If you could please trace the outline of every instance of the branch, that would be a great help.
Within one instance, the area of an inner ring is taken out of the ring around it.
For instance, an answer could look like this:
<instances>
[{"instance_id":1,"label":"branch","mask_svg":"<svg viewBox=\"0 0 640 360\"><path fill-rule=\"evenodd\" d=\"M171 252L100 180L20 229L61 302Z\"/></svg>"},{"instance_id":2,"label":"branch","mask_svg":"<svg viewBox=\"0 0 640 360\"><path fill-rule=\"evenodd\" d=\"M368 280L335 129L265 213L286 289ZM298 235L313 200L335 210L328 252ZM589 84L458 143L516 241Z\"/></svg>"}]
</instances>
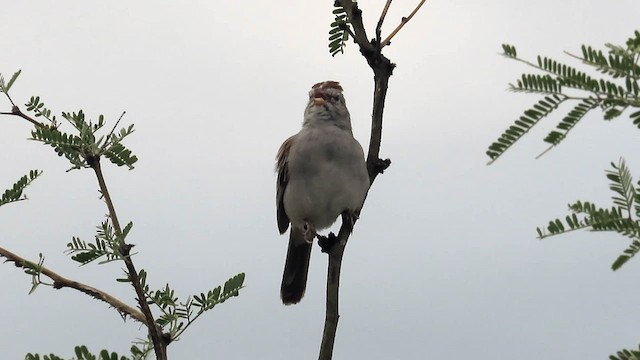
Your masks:
<instances>
[{"instance_id":1,"label":"branch","mask_svg":"<svg viewBox=\"0 0 640 360\"><path fill-rule=\"evenodd\" d=\"M354 31L353 38L358 45L362 54L374 73L374 95L371 133L368 153L366 163L371 185L379 173L383 173L389 166L391 162L389 159L383 160L379 158L379 154L382 135L382 124L384 107L389 79L392 74L395 65L381 53L382 46L377 38L369 42L362 20L362 12L358 7L356 2L349 0L335 0L346 12ZM341 227L337 237L330 233L328 240L332 242L327 246L322 245L323 251L328 253L328 264L326 298L326 308L325 323L319 356L319 360L331 360L339 316L339 285L341 265L346 245L353 228L355 220L352 214L343 214ZM391 0L388 0L378 25L380 28Z\"/></svg>"},{"instance_id":2,"label":"branch","mask_svg":"<svg viewBox=\"0 0 640 360\"><path fill-rule=\"evenodd\" d=\"M0 112L0 115L13 115L18 116L30 122L37 127L44 127L45 125L32 118L25 114L15 105L12 106L12 111L10 112ZM9 98L12 103L14 102Z\"/></svg>"},{"instance_id":3,"label":"branch","mask_svg":"<svg viewBox=\"0 0 640 360\"><path fill-rule=\"evenodd\" d=\"M145 294L140 281L139 275L131 259L130 252L133 245L122 242L119 250L125 263L127 270L129 279L136 293L138 303L146 320L148 331L154 345L154 349L157 360L167 360L166 348L171 339L163 335L160 325L159 327L155 321L152 313L146 300ZM100 157L88 158L87 162L94 171L96 175L100 189L108 208L110 217L113 223L116 234L118 236L122 235L122 230L116 214L114 206L104 179L100 164Z\"/></svg>"},{"instance_id":4,"label":"branch","mask_svg":"<svg viewBox=\"0 0 640 360\"><path fill-rule=\"evenodd\" d=\"M340 4L340 6L344 8L347 14L349 21L354 29L354 34L352 35L356 43L360 48L361 52L366 51L374 51L373 47L370 43L363 25L362 14L361 10L358 8L357 3L350 0L336 0L336 2Z\"/></svg>"},{"instance_id":5,"label":"branch","mask_svg":"<svg viewBox=\"0 0 640 360\"><path fill-rule=\"evenodd\" d=\"M0 247L0 256L6 258L6 261L13 262L18 267L35 270L51 279L55 289L60 289L65 287L74 289L86 294L94 298L105 302L116 309L123 317L129 316L134 319L146 325L146 319L143 314L139 310L128 305L109 294L101 290L85 284L66 278L47 268L38 266L34 263L19 256L5 249Z\"/></svg>"},{"instance_id":6,"label":"branch","mask_svg":"<svg viewBox=\"0 0 640 360\"><path fill-rule=\"evenodd\" d=\"M347 241L353 229L353 221L344 213L342 217L343 222L337 237L331 232L328 238L322 238L318 241L324 252L328 253L327 287L326 290L326 311L324 328L319 357L319 360L328 360L332 359L332 355L337 327L339 318L339 288L341 265Z\"/></svg>"},{"instance_id":7,"label":"branch","mask_svg":"<svg viewBox=\"0 0 640 360\"><path fill-rule=\"evenodd\" d=\"M380 43L381 37L381 28L389 8L392 1L393 0L387 0L387 1L382 12L379 20L376 27L376 40L379 44Z\"/></svg>"},{"instance_id":8,"label":"branch","mask_svg":"<svg viewBox=\"0 0 640 360\"><path fill-rule=\"evenodd\" d=\"M404 17L401 19L401 23L396 27L386 39L382 42L380 47L382 48L390 44L391 39L405 26L417 12L425 2L427 0L421 0L419 4L416 7L410 14L408 17Z\"/></svg>"}]
</instances>

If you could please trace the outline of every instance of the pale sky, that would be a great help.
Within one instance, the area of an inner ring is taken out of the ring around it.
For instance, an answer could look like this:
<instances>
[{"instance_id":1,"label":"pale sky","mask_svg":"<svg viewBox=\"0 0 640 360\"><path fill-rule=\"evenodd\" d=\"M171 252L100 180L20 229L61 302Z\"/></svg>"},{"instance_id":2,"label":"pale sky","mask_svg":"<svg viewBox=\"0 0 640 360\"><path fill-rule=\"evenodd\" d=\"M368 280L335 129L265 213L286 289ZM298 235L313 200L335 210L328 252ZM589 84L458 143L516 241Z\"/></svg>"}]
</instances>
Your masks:
<instances>
[{"instance_id":1,"label":"pale sky","mask_svg":"<svg viewBox=\"0 0 640 360\"><path fill-rule=\"evenodd\" d=\"M622 155L640 180L640 157L636 154L640 132L625 116L607 124L598 111L586 118L563 144L537 161L533 158L546 148L542 140L563 114L549 118L491 167L487 165L486 148L538 97L508 92L506 85L530 69L500 56L502 42L516 45L521 55L533 60L539 53L579 66L562 51L580 53L581 43L602 47L607 42L622 44L637 28L638 0L586 1L431 0L384 51L396 65L386 105L381 156L392 158L391 168L376 180L346 250L342 273L341 314L333 359L605 359L619 349L637 347L640 260L634 259L615 274L609 266L629 243L623 237L584 232L538 241L534 228L566 214L566 204L581 199L608 205L610 194L604 171ZM299 130L309 88L318 81L335 80L343 84L356 138L367 148L372 98L372 73L352 42L344 55L331 58L326 47L333 1L191 1L83 2L60 0L55 2L13 1L2 5L0 71L6 78L19 68L24 72L10 93L21 105L35 94L57 112L82 110L95 120L102 113L111 124L126 110L123 125L134 123L137 131L125 142L140 159L134 172L106 165L105 173L121 222L135 222L129 240L136 245L135 264L149 273L148 282L159 289L168 282L182 297L212 289L240 271L247 274L241 294L202 317L169 351L170 359L316 359L323 326L326 256L314 247L306 295L299 305L284 307L278 296L288 236L279 236L275 220L274 156L282 141ZM33 260L42 252L47 266L62 274L110 292L133 305L133 289L112 279L121 275L121 264L78 266L62 253L73 235L90 241L106 211L91 170L64 172L70 166L49 148L26 140L32 127L18 118L2 116L0 134L3 155L0 188L5 189L31 168L46 171L27 191L30 200L0 208L0 246ZM3 359L21 359L28 351L71 357L75 344L127 354L132 339L146 336L139 323L123 321L113 309L73 290L41 288L29 296L30 278L8 263L0 267L2 318L0 344ZM382 34L387 34L419 1L394 1ZM385 1L360 2L370 37ZM3 97L0 112L11 107Z\"/></svg>"}]
</instances>

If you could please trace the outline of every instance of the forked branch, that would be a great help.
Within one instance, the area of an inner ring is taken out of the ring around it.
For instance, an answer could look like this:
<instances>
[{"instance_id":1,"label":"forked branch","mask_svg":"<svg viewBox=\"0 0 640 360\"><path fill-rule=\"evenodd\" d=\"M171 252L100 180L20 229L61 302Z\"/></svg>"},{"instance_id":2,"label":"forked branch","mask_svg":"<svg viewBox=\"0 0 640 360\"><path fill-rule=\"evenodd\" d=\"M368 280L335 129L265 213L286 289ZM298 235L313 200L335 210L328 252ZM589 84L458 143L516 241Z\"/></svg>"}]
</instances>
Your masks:
<instances>
[{"instance_id":1,"label":"forked branch","mask_svg":"<svg viewBox=\"0 0 640 360\"><path fill-rule=\"evenodd\" d=\"M400 23L387 37L381 44L381 48L382 48L390 44L391 39L409 22L422 6L425 2L427 0L421 0L419 4L416 7L410 14L409 16L405 17L402 18Z\"/></svg>"},{"instance_id":2,"label":"forked branch","mask_svg":"<svg viewBox=\"0 0 640 360\"><path fill-rule=\"evenodd\" d=\"M132 261L130 252L133 245L125 243L123 239L118 250L121 255L127 269L128 277L136 293L136 298L141 311L132 308L106 293L95 288L65 278L46 268L42 268L4 249L0 254L16 264L17 266L24 267L39 271L53 280L55 288L68 287L76 289L98 299L106 302L113 306L122 313L132 317L146 325L153 343L157 360L167 360L166 348L171 339L162 333L162 329L156 322L151 311L144 292L139 275ZM119 238L122 234L122 230L100 166L100 156L90 156L86 154L81 155L86 158L87 163L94 171L98 181L100 191L103 196L109 212L109 216L113 224L115 232ZM46 126L25 114L9 99L13 105L11 112L5 112L0 114L13 115L18 116L28 121L37 127ZM6 97L10 96L4 90Z\"/></svg>"},{"instance_id":3,"label":"forked branch","mask_svg":"<svg viewBox=\"0 0 640 360\"><path fill-rule=\"evenodd\" d=\"M353 38L374 73L374 84L373 109L370 141L366 162L371 185L377 176L382 173L388 168L391 162L389 159L382 160L379 156L382 134L382 125L384 109L389 79L392 74L395 65L381 53L382 48L389 43L391 39L415 14L426 0L421 1L408 18L403 19L403 23L395 29L389 37L382 42L380 40L381 27L392 0L387 1L376 28L376 38L369 42L362 20L362 12L355 1L347 0L336 0L336 4L343 8L353 29ZM342 224L337 236L330 234L329 239L331 243L329 247L323 247L323 251L328 252L328 264L326 298L326 310L325 323L319 356L319 360L330 360L332 356L339 315L339 288L341 265L347 241L353 229L354 219L344 214Z\"/></svg>"}]
</instances>

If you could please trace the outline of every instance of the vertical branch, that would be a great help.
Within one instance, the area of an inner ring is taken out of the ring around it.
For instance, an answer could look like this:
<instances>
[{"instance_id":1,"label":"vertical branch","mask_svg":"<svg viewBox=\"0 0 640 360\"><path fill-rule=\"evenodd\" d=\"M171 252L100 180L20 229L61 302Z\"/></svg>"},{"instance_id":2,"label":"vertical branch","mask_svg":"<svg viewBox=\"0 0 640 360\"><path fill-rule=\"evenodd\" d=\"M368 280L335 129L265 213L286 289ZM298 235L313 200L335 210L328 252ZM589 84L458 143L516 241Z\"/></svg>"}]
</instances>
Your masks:
<instances>
[{"instance_id":1,"label":"vertical branch","mask_svg":"<svg viewBox=\"0 0 640 360\"><path fill-rule=\"evenodd\" d=\"M376 41L379 43L381 40L381 29L385 18L392 1L393 0L387 0L385 4L384 8L378 21L376 28Z\"/></svg>"},{"instance_id":2,"label":"vertical branch","mask_svg":"<svg viewBox=\"0 0 640 360\"><path fill-rule=\"evenodd\" d=\"M326 291L326 311L324 328L319 357L319 360L331 360L332 356L339 317L339 288L341 265L347 241L350 234L353 228L351 220L345 218L349 215L343 214L343 223L338 234L337 238L329 240L336 241L327 249L328 257L327 286Z\"/></svg>"},{"instance_id":3,"label":"vertical branch","mask_svg":"<svg viewBox=\"0 0 640 360\"><path fill-rule=\"evenodd\" d=\"M371 184L373 183L378 174L382 173L390 164L390 159L380 160L379 155L382 137L382 126L384 109L388 87L389 79L395 66L385 57L379 53L379 58L375 62L375 66L372 67L374 72L374 96L370 140L367 158L366 162Z\"/></svg>"},{"instance_id":4,"label":"vertical branch","mask_svg":"<svg viewBox=\"0 0 640 360\"><path fill-rule=\"evenodd\" d=\"M335 0L346 11L349 21L354 31L353 37L365 59L374 72L374 95L371 133L368 153L366 163L371 185L378 174L382 173L391 164L389 159L383 160L379 158L380 147L382 136L382 124L384 108L389 79L392 74L395 65L381 53L382 46L378 34L376 39L369 41L362 21L362 13L356 2L349 0ZM328 255L328 263L326 297L326 309L325 322L319 357L319 360L331 360L332 356L339 317L339 289L341 265L347 241L353 229L354 219L343 213L341 226L338 236L331 240L336 241L326 251ZM391 0L387 2L376 31L378 33Z\"/></svg>"},{"instance_id":5,"label":"vertical branch","mask_svg":"<svg viewBox=\"0 0 640 360\"><path fill-rule=\"evenodd\" d=\"M124 243L124 240L120 245L120 251L127 270L130 281L136 293L137 301L146 320L146 324L150 336L154 345L154 349L157 360L167 360L167 355L166 350L169 340L164 337L162 333L162 329L156 323L146 300L139 276L130 256L130 252L133 245ZM101 193L103 195L109 211L109 216L113 223L117 237L122 235L122 230L111 198L102 173L99 156L87 159L87 162L94 171L96 175Z\"/></svg>"}]
</instances>

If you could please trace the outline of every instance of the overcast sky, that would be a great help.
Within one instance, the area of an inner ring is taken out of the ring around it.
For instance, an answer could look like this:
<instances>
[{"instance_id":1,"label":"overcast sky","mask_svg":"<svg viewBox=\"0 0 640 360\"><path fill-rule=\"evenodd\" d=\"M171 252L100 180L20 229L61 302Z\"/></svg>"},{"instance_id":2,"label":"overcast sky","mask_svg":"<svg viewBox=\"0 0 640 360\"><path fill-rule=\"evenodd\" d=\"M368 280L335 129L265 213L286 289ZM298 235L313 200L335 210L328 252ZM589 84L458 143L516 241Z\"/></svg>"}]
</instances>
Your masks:
<instances>
[{"instance_id":1,"label":"overcast sky","mask_svg":"<svg viewBox=\"0 0 640 360\"><path fill-rule=\"evenodd\" d=\"M537 97L507 92L507 84L529 69L500 56L502 42L515 44L522 56L532 59L540 53L578 65L562 51L579 53L581 44L623 43L638 27L638 0L596 1L431 0L384 51L396 65L386 105L381 156L392 158L392 166L375 182L346 251L342 274L341 315L333 359L605 359L616 350L638 346L640 260L634 260L615 274L609 266L628 244L623 237L583 232L538 242L534 228L566 213L566 204L578 199L610 204L604 169L624 155L634 173L640 177L639 132L625 117L606 124L597 111L583 121L563 144L537 161L533 158L546 148L542 139L562 115L549 118L494 165L487 166L486 148ZM282 141L299 130L310 85L332 79L343 83L356 137L367 148L372 99L372 74L354 44L348 44L345 55L331 58L326 47L333 1L181 1L87 2L61 1L5 1L0 22L0 71L6 78L20 68L24 72L11 91L16 102L25 103L31 95L40 95L47 106L59 112L83 110L94 119L102 113L111 124L126 110L122 125L135 124L137 131L126 142L140 159L134 172L107 165L106 176L121 222L135 222L128 240L136 244L135 264L149 273L149 283L158 288L169 282L182 297L212 288L239 272L246 272L246 287L233 299L201 318L169 351L170 359L316 359L323 325L326 256L314 247L306 295L299 305L284 307L278 296L288 236L279 236L275 220L274 156ZM134 305L132 288L112 280L121 274L121 264L78 266L62 253L73 235L90 241L105 212L92 171L65 172L69 165L49 148L27 140L31 127L17 117L0 116L1 188L6 188L31 168L43 169L46 174L28 189L29 200L0 208L0 246L34 260L43 252L47 266L68 277L97 286ZM73 290L41 288L29 296L30 279L14 266L0 265L2 321L0 325L0 347L3 359L21 359L28 351L71 356L75 344L127 353L132 339L146 335L137 322L123 322L114 310ZM382 33L388 34L418 1L394 1ZM370 37L384 0L360 2ZM10 103L0 98L0 111L9 111Z\"/></svg>"}]
</instances>

